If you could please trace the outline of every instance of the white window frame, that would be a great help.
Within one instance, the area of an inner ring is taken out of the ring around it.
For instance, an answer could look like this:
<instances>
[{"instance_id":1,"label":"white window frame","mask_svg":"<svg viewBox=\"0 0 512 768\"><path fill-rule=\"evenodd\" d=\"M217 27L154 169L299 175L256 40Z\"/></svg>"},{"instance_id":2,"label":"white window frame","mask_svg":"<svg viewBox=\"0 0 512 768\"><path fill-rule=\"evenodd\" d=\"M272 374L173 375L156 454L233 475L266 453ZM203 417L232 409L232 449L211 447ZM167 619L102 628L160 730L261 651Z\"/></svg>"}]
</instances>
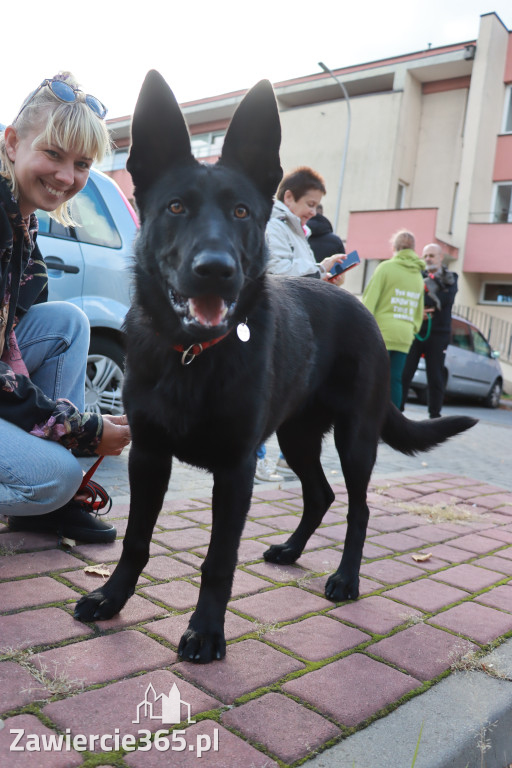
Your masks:
<instances>
[{"instance_id":1,"label":"white window frame","mask_svg":"<svg viewBox=\"0 0 512 768\"><path fill-rule=\"evenodd\" d=\"M486 286L510 286L512 289L512 281L508 281L504 280L500 281L494 281L484 281L481 286L479 301L479 304L510 308L512 305L512 299L509 301L497 301L487 300L484 298Z\"/></svg>"},{"instance_id":2,"label":"white window frame","mask_svg":"<svg viewBox=\"0 0 512 768\"><path fill-rule=\"evenodd\" d=\"M97 170L108 173L117 170L121 170L125 169L130 149L129 147L122 147L113 150L112 152L106 155L100 163L95 163L94 166Z\"/></svg>"},{"instance_id":3,"label":"white window frame","mask_svg":"<svg viewBox=\"0 0 512 768\"><path fill-rule=\"evenodd\" d=\"M512 85L509 85L506 90L505 102L503 116L501 134L508 134L512 133ZM507 122L511 125L507 131Z\"/></svg>"},{"instance_id":4,"label":"white window frame","mask_svg":"<svg viewBox=\"0 0 512 768\"><path fill-rule=\"evenodd\" d=\"M192 152L195 158L198 159L220 155L227 130L227 129L213 131L200 133L191 135L192 145ZM205 143L199 148L194 146L194 140L196 141L200 139Z\"/></svg>"},{"instance_id":5,"label":"white window frame","mask_svg":"<svg viewBox=\"0 0 512 768\"><path fill-rule=\"evenodd\" d=\"M452 202L451 213L450 217L449 234L453 234L454 225L457 209L458 198L459 190L459 182L455 182L453 195Z\"/></svg>"},{"instance_id":6,"label":"white window frame","mask_svg":"<svg viewBox=\"0 0 512 768\"><path fill-rule=\"evenodd\" d=\"M501 223L495 221L495 212L499 187L507 186L512 187L512 181L507 182L496 182L493 184L493 188L492 203L490 217L490 223ZM507 222L501 222L504 223L512 223L512 194L510 203Z\"/></svg>"},{"instance_id":7,"label":"white window frame","mask_svg":"<svg viewBox=\"0 0 512 768\"><path fill-rule=\"evenodd\" d=\"M395 202L396 204L395 209L398 210L404 209L406 200L406 196L408 189L409 185L401 180L399 180L398 183Z\"/></svg>"}]
</instances>

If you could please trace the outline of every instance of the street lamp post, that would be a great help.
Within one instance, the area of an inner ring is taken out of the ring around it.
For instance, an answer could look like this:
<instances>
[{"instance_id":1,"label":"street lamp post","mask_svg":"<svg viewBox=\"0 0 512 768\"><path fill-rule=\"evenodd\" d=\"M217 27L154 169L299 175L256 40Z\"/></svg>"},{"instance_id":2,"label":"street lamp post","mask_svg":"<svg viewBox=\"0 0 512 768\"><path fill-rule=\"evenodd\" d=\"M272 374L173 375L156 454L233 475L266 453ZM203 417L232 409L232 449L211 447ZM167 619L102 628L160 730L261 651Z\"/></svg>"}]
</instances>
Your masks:
<instances>
[{"instance_id":1,"label":"street lamp post","mask_svg":"<svg viewBox=\"0 0 512 768\"><path fill-rule=\"evenodd\" d=\"M338 193L337 197L336 212L334 226L334 231L337 232L338 223L340 210L341 198L343 186L347 155L351 124L351 111L349 95L343 82L322 62L318 62L318 64L323 71L334 79L341 89L347 105L347 124L339 178Z\"/></svg>"}]
</instances>

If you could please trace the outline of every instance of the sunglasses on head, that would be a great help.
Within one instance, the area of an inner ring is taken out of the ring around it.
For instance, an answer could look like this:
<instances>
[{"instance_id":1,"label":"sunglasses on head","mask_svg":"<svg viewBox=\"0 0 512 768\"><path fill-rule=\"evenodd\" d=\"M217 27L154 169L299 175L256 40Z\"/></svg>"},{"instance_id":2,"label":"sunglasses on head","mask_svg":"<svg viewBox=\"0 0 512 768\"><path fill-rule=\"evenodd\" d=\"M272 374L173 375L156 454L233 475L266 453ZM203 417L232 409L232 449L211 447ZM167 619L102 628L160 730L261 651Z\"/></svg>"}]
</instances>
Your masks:
<instances>
[{"instance_id":1,"label":"sunglasses on head","mask_svg":"<svg viewBox=\"0 0 512 768\"><path fill-rule=\"evenodd\" d=\"M73 103L79 100L77 94L84 93L79 88L75 88L63 81L58 79L45 79L34 91L27 100L20 110L14 121L15 122L41 89L47 86L58 100L64 103ZM87 105L99 118L103 119L107 113L107 109L101 101L95 97L89 94L84 94L84 101Z\"/></svg>"}]
</instances>

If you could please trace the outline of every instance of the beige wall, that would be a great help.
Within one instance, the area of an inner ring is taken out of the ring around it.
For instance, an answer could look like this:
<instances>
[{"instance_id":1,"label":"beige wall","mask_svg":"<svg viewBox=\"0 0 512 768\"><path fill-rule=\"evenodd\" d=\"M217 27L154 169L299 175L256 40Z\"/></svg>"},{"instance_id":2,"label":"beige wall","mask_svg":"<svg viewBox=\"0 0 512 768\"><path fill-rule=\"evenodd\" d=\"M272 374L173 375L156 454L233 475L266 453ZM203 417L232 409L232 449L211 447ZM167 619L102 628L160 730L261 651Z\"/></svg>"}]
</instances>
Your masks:
<instances>
[{"instance_id":1,"label":"beige wall","mask_svg":"<svg viewBox=\"0 0 512 768\"><path fill-rule=\"evenodd\" d=\"M440 239L451 243L450 222L455 185L459 178L462 150L464 117L467 98L467 88L422 95L421 113L413 188L410 203L411 207L438 207L437 234Z\"/></svg>"},{"instance_id":2,"label":"beige wall","mask_svg":"<svg viewBox=\"0 0 512 768\"><path fill-rule=\"evenodd\" d=\"M396 106L398 110L396 134L394 140L393 161L389 179L388 194L385 207L390 209L395 208L398 186L399 182L405 183L407 188L402 207L413 207L412 198L417 149L417 144L421 118L421 83L409 72L401 72L396 79L403 86L400 101Z\"/></svg>"},{"instance_id":3,"label":"beige wall","mask_svg":"<svg viewBox=\"0 0 512 768\"><path fill-rule=\"evenodd\" d=\"M347 162L344 179L338 234L345 240L347 233L349 210L388 208L389 182L392 171L395 144L402 93L387 92L351 99L352 118ZM340 101L290 109L280 112L283 135L281 153L281 162L286 173L299 165L309 165L322 174L326 180L327 194L324 207L327 217L334 220L340 170L346 127L346 103Z\"/></svg>"}]
</instances>

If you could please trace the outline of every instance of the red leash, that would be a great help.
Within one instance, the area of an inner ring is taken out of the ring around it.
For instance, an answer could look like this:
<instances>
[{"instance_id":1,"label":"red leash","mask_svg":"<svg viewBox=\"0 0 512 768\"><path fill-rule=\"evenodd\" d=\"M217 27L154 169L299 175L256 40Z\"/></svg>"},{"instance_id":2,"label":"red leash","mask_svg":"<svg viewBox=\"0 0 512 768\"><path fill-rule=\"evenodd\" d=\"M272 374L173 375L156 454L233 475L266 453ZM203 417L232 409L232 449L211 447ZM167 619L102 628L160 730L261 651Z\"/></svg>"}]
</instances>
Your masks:
<instances>
[{"instance_id":1,"label":"red leash","mask_svg":"<svg viewBox=\"0 0 512 768\"><path fill-rule=\"evenodd\" d=\"M105 456L100 456L90 468L84 476L81 484L77 492L78 493L86 488L89 481L94 474L97 469Z\"/></svg>"},{"instance_id":2,"label":"red leash","mask_svg":"<svg viewBox=\"0 0 512 768\"><path fill-rule=\"evenodd\" d=\"M81 493L87 496L90 500L87 504L97 512L108 504L108 509L102 514L106 514L110 509L112 505L112 500L103 487L91 480L92 477L105 456L100 456L90 468L84 476L76 495Z\"/></svg>"}]
</instances>

